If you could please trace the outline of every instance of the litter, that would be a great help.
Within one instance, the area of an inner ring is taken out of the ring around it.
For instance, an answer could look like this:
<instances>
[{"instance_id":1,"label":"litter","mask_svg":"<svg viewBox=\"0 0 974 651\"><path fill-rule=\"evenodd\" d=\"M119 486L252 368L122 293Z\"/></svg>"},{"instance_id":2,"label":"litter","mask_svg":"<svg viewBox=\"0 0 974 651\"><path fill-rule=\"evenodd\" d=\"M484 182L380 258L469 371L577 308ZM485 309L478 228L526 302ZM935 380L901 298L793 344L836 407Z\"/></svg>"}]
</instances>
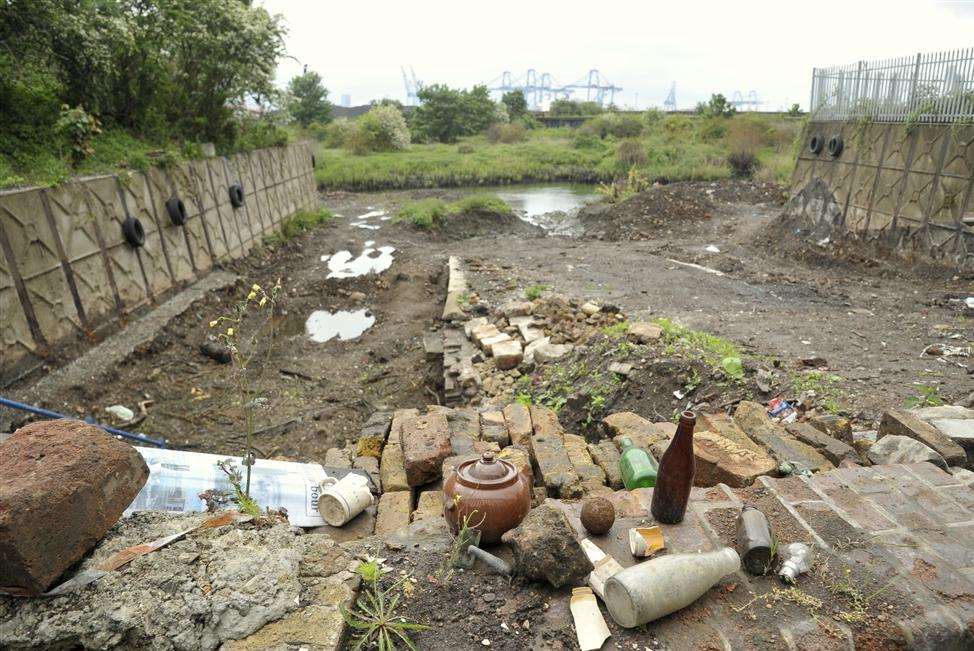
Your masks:
<instances>
[{"instance_id":1,"label":"litter","mask_svg":"<svg viewBox=\"0 0 974 651\"><path fill-rule=\"evenodd\" d=\"M710 253L720 253L720 249L717 246L713 245L707 245L709 246L705 247L705 251L709 252Z\"/></svg>"},{"instance_id":2,"label":"litter","mask_svg":"<svg viewBox=\"0 0 974 651\"><path fill-rule=\"evenodd\" d=\"M570 607L580 651L593 651L601 648L603 644L611 635L599 608L596 598L591 589L586 586L572 589L572 595L570 599Z\"/></svg>"},{"instance_id":3,"label":"litter","mask_svg":"<svg viewBox=\"0 0 974 651\"><path fill-rule=\"evenodd\" d=\"M745 569L753 575L763 575L769 570L774 561L776 555L775 548L769 522L763 512L750 505L744 505L737 521L737 540Z\"/></svg>"},{"instance_id":4,"label":"litter","mask_svg":"<svg viewBox=\"0 0 974 651\"><path fill-rule=\"evenodd\" d=\"M930 345L923 349L921 355L949 357L953 356L964 357L970 357L972 353L972 348L968 346L964 347L947 345L947 344L936 343Z\"/></svg>"},{"instance_id":5,"label":"litter","mask_svg":"<svg viewBox=\"0 0 974 651\"><path fill-rule=\"evenodd\" d=\"M510 565L501 559L478 547L481 539L481 532L470 527L462 530L457 539L457 554L453 562L453 566L468 569L472 568L477 559L500 574L508 576L513 572Z\"/></svg>"},{"instance_id":6,"label":"litter","mask_svg":"<svg viewBox=\"0 0 974 651\"><path fill-rule=\"evenodd\" d=\"M612 557L606 554L587 538L580 541L582 548L594 568L588 577L587 581L595 593L604 600L605 582L624 568Z\"/></svg>"},{"instance_id":7,"label":"litter","mask_svg":"<svg viewBox=\"0 0 974 651\"><path fill-rule=\"evenodd\" d=\"M361 475L351 473L339 480L334 477L327 477L321 482L318 503L318 509L322 517L330 526L340 527L350 521L374 502L373 496L370 490L368 480Z\"/></svg>"},{"instance_id":8,"label":"litter","mask_svg":"<svg viewBox=\"0 0 974 651\"><path fill-rule=\"evenodd\" d=\"M768 404L767 412L771 417L776 419L782 423L791 423L797 421L797 412L794 407L793 404L781 398L774 398Z\"/></svg>"},{"instance_id":9,"label":"litter","mask_svg":"<svg viewBox=\"0 0 974 651\"><path fill-rule=\"evenodd\" d=\"M699 270L718 276L725 276L724 272L711 268L692 263L684 262L672 259L667 259L667 261L680 265Z\"/></svg>"},{"instance_id":10,"label":"litter","mask_svg":"<svg viewBox=\"0 0 974 651\"><path fill-rule=\"evenodd\" d=\"M112 416L118 423L125 423L134 420L135 416L135 412L124 405L117 404L105 408L105 412Z\"/></svg>"},{"instance_id":11,"label":"litter","mask_svg":"<svg viewBox=\"0 0 974 651\"><path fill-rule=\"evenodd\" d=\"M811 567L813 558L813 551L811 547L804 543L796 542L785 546L784 551L785 559L778 573L779 578L786 583L795 583L797 576L808 571Z\"/></svg>"},{"instance_id":12,"label":"litter","mask_svg":"<svg viewBox=\"0 0 974 651\"><path fill-rule=\"evenodd\" d=\"M629 541L631 554L636 557L648 557L665 548L665 542L661 528L658 526L651 526L649 527L634 527L629 530Z\"/></svg>"}]
</instances>

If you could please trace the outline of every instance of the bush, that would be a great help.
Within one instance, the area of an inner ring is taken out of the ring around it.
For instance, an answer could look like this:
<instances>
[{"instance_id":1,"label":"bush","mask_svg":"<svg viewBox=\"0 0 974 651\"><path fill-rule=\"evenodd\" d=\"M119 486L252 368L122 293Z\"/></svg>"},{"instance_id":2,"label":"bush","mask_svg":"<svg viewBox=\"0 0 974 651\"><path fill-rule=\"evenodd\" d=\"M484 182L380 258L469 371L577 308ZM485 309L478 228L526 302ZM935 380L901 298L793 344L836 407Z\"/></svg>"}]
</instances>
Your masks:
<instances>
[{"instance_id":1,"label":"bush","mask_svg":"<svg viewBox=\"0 0 974 651\"><path fill-rule=\"evenodd\" d=\"M584 126L576 131L573 137L573 147L576 149L594 149L602 146L601 140L597 134L593 133L591 129L585 129Z\"/></svg>"},{"instance_id":2,"label":"bush","mask_svg":"<svg viewBox=\"0 0 974 651\"><path fill-rule=\"evenodd\" d=\"M243 151L251 151L257 149L286 145L290 139L290 134L287 129L276 123L272 117L268 116L253 117L249 116L243 116L240 121L237 128L236 144L237 148Z\"/></svg>"},{"instance_id":3,"label":"bush","mask_svg":"<svg viewBox=\"0 0 974 651\"><path fill-rule=\"evenodd\" d=\"M467 213L489 213L503 215L513 214L511 207L496 195L488 194L479 194L465 197L453 203L449 204L438 198L430 198L408 203L401 208L394 219L395 222L408 222L419 229L428 230L439 227L446 217Z\"/></svg>"},{"instance_id":4,"label":"bush","mask_svg":"<svg viewBox=\"0 0 974 651\"><path fill-rule=\"evenodd\" d=\"M719 93L712 94L710 100L706 104L698 103L697 108L697 112L709 117L730 117L736 113L736 108L730 104L724 95Z\"/></svg>"},{"instance_id":5,"label":"bush","mask_svg":"<svg viewBox=\"0 0 974 651\"><path fill-rule=\"evenodd\" d=\"M264 238L264 244L275 245L289 241L297 236L322 224L329 223L333 218L333 214L326 208L322 207L315 211L305 210L299 211L282 222L279 231Z\"/></svg>"},{"instance_id":6,"label":"bush","mask_svg":"<svg viewBox=\"0 0 974 651\"><path fill-rule=\"evenodd\" d=\"M746 151L733 151L728 155L727 159L730 166L735 177L749 179L751 178L758 165L758 160L755 153Z\"/></svg>"},{"instance_id":7,"label":"bush","mask_svg":"<svg viewBox=\"0 0 974 651\"><path fill-rule=\"evenodd\" d=\"M638 137L642 133L644 126L642 121L637 116L631 115L611 115L609 121L608 129L610 134L617 138L631 138Z\"/></svg>"},{"instance_id":8,"label":"bush","mask_svg":"<svg viewBox=\"0 0 974 651\"><path fill-rule=\"evenodd\" d=\"M513 214L513 210L506 202L496 195L490 194L478 194L468 196L450 205L448 212L450 214L458 214L472 212L481 212L492 213L502 215L508 215Z\"/></svg>"},{"instance_id":9,"label":"bush","mask_svg":"<svg viewBox=\"0 0 974 651\"><path fill-rule=\"evenodd\" d=\"M758 166L757 152L764 146L769 143L771 137L767 129L753 120L741 118L735 118L729 125L726 141L729 151L727 160L735 177L742 178L751 178Z\"/></svg>"},{"instance_id":10,"label":"bush","mask_svg":"<svg viewBox=\"0 0 974 651\"><path fill-rule=\"evenodd\" d=\"M524 142L527 138L527 131L522 124L516 122L508 124L494 124L489 127L485 135L488 141L492 143L502 143L509 144L517 142Z\"/></svg>"},{"instance_id":11,"label":"bush","mask_svg":"<svg viewBox=\"0 0 974 651\"><path fill-rule=\"evenodd\" d=\"M355 131L355 125L352 121L345 117L341 117L325 125L313 125L312 132L323 144L326 148L341 148L346 146Z\"/></svg>"},{"instance_id":12,"label":"bush","mask_svg":"<svg viewBox=\"0 0 974 651\"><path fill-rule=\"evenodd\" d=\"M456 142L459 137L481 133L487 129L490 124L496 121L498 108L491 99L486 86L480 85L468 90L453 89L441 84L433 84L420 89L418 96L422 103L415 111L413 115L412 125L418 139L450 143Z\"/></svg>"},{"instance_id":13,"label":"bush","mask_svg":"<svg viewBox=\"0 0 974 651\"><path fill-rule=\"evenodd\" d=\"M626 167L640 166L645 165L648 161L648 156L646 151L641 142L636 139L627 139L619 143L616 149L616 160L622 165Z\"/></svg>"},{"instance_id":14,"label":"bush","mask_svg":"<svg viewBox=\"0 0 974 651\"><path fill-rule=\"evenodd\" d=\"M727 127L723 119L710 117L705 119L701 122L699 133L700 139L706 142L713 142L724 138L727 132Z\"/></svg>"},{"instance_id":15,"label":"bush","mask_svg":"<svg viewBox=\"0 0 974 651\"><path fill-rule=\"evenodd\" d=\"M346 140L346 144L355 154L364 154L370 152L393 151L400 151L406 149L410 143L410 133L402 114L396 107L388 105L378 105L357 119L354 130Z\"/></svg>"},{"instance_id":16,"label":"bush","mask_svg":"<svg viewBox=\"0 0 974 651\"><path fill-rule=\"evenodd\" d=\"M475 150L473 146L467 143L461 143L457 148L457 152L460 154L472 154Z\"/></svg>"},{"instance_id":17,"label":"bush","mask_svg":"<svg viewBox=\"0 0 974 651\"><path fill-rule=\"evenodd\" d=\"M650 132L654 132L664 123L665 117L661 110L654 108L646 110L643 116L643 120L646 126L646 130Z\"/></svg>"},{"instance_id":18,"label":"bush","mask_svg":"<svg viewBox=\"0 0 974 651\"><path fill-rule=\"evenodd\" d=\"M60 116L56 124L56 130L67 142L70 148L72 162L76 165L94 153L91 143L94 137L101 132L99 121L93 116L86 112L83 107L70 108L65 104L61 110Z\"/></svg>"}]
</instances>

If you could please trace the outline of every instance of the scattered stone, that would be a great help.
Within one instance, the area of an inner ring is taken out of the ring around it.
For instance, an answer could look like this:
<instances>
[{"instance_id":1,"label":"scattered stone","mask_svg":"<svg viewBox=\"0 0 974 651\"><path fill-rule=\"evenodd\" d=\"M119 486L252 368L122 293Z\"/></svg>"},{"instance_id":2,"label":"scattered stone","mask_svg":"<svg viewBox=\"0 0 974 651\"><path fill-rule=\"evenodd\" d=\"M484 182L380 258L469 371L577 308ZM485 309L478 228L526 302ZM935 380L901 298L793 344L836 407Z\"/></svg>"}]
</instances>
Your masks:
<instances>
[{"instance_id":1,"label":"scattered stone","mask_svg":"<svg viewBox=\"0 0 974 651\"><path fill-rule=\"evenodd\" d=\"M601 468L605 476L607 485L614 490L622 489L623 485L619 464L620 462L620 455L613 442L609 440L603 440L596 444L588 444L588 450L594 463Z\"/></svg>"},{"instance_id":2,"label":"scattered stone","mask_svg":"<svg viewBox=\"0 0 974 651\"><path fill-rule=\"evenodd\" d=\"M107 434L99 428L76 420L35 421L16 431L3 445L0 461L0 584L5 592L35 597L43 592L69 567L100 541L138 494L148 478L148 469L141 455L129 445Z\"/></svg>"},{"instance_id":3,"label":"scattered stone","mask_svg":"<svg viewBox=\"0 0 974 651\"><path fill-rule=\"evenodd\" d=\"M442 332L428 332L423 335L423 345L427 362L437 361L443 355L444 349L444 344Z\"/></svg>"},{"instance_id":4,"label":"scattered stone","mask_svg":"<svg viewBox=\"0 0 974 651\"><path fill-rule=\"evenodd\" d=\"M933 426L910 412L899 410L891 410L884 413L879 430L880 443L887 435L905 436L914 439L933 449L945 460L948 465L965 465L967 460L967 453L963 448Z\"/></svg>"},{"instance_id":5,"label":"scattered stone","mask_svg":"<svg viewBox=\"0 0 974 651\"><path fill-rule=\"evenodd\" d=\"M500 344L508 342L513 342L512 337L506 333L499 333L496 335L480 339L481 348L489 355L494 355L494 349Z\"/></svg>"},{"instance_id":6,"label":"scattered stone","mask_svg":"<svg viewBox=\"0 0 974 651\"><path fill-rule=\"evenodd\" d=\"M635 445L648 451L655 442L669 439L662 430L650 421L632 412L616 412L605 417L602 422L612 437L617 449L621 451L621 438L628 437Z\"/></svg>"},{"instance_id":7,"label":"scattered stone","mask_svg":"<svg viewBox=\"0 0 974 651\"><path fill-rule=\"evenodd\" d=\"M581 312L587 316L591 316L598 313L601 308L597 305L590 302L585 302L587 303L582 304L580 308Z\"/></svg>"},{"instance_id":8,"label":"scattered stone","mask_svg":"<svg viewBox=\"0 0 974 651\"><path fill-rule=\"evenodd\" d=\"M124 423L134 420L135 416L135 412L129 408L123 405L117 404L105 408L105 412L111 416L115 423Z\"/></svg>"},{"instance_id":9,"label":"scattered stone","mask_svg":"<svg viewBox=\"0 0 974 651\"><path fill-rule=\"evenodd\" d=\"M573 498L580 497L583 489L580 484L578 476L567 454L562 437L554 434L536 434L530 438L533 454L541 479L545 486L549 495L562 498Z\"/></svg>"},{"instance_id":10,"label":"scattered stone","mask_svg":"<svg viewBox=\"0 0 974 651\"><path fill-rule=\"evenodd\" d=\"M756 453L767 454L762 447L753 441L730 416L724 413L712 413L710 414L699 414L697 419L696 430L710 431L723 437L746 449ZM673 432L675 435L675 425L673 425Z\"/></svg>"},{"instance_id":11,"label":"scattered stone","mask_svg":"<svg viewBox=\"0 0 974 651\"><path fill-rule=\"evenodd\" d=\"M801 365L808 368L824 368L828 366L828 362L825 358L818 356L812 356L812 357L801 358Z\"/></svg>"},{"instance_id":12,"label":"scattered stone","mask_svg":"<svg viewBox=\"0 0 974 651\"><path fill-rule=\"evenodd\" d=\"M471 333L471 337L477 345L483 347L483 340L496 337L502 334L495 325L491 323L487 323L487 324L473 328Z\"/></svg>"},{"instance_id":13,"label":"scattered stone","mask_svg":"<svg viewBox=\"0 0 974 651\"><path fill-rule=\"evenodd\" d=\"M515 340L511 340L495 344L491 347L491 351L495 359L496 368L503 370L508 370L516 368L521 362L523 358L523 352L521 343Z\"/></svg>"},{"instance_id":14,"label":"scattered stone","mask_svg":"<svg viewBox=\"0 0 974 651\"><path fill-rule=\"evenodd\" d=\"M412 521L417 521L432 518L443 518L443 492L439 490L420 491L417 507L412 516Z\"/></svg>"},{"instance_id":15,"label":"scattered stone","mask_svg":"<svg viewBox=\"0 0 974 651\"><path fill-rule=\"evenodd\" d=\"M913 438L901 435L890 434L883 437L868 448L867 456L870 462L877 465L881 464L912 463L928 461L947 471L948 465L942 456L930 447Z\"/></svg>"},{"instance_id":16,"label":"scattered stone","mask_svg":"<svg viewBox=\"0 0 974 651\"><path fill-rule=\"evenodd\" d=\"M722 483L735 488L750 486L758 476L774 474L779 464L764 451L757 452L740 446L735 442L710 431L694 432L694 449L695 465L694 486L709 487ZM650 449L656 459L660 459L670 443L670 439L656 442Z\"/></svg>"},{"instance_id":17,"label":"scattered stone","mask_svg":"<svg viewBox=\"0 0 974 651\"><path fill-rule=\"evenodd\" d=\"M534 435L546 435L561 438L564 432L556 413L552 410L546 407L531 405L529 409Z\"/></svg>"},{"instance_id":18,"label":"scattered stone","mask_svg":"<svg viewBox=\"0 0 974 651\"><path fill-rule=\"evenodd\" d=\"M217 341L207 341L200 345L200 352L206 356L221 364L227 364L231 362L232 358L231 351L224 345Z\"/></svg>"},{"instance_id":19,"label":"scattered stone","mask_svg":"<svg viewBox=\"0 0 974 651\"><path fill-rule=\"evenodd\" d=\"M407 420L416 417L419 413L417 409L404 409L395 411L392 418L388 440L383 450L380 462L380 473L382 489L387 492L392 491L404 491L410 489L405 472L403 452L401 442L402 425Z\"/></svg>"},{"instance_id":20,"label":"scattered stone","mask_svg":"<svg viewBox=\"0 0 974 651\"><path fill-rule=\"evenodd\" d=\"M515 445L511 445L504 448L497 454L497 458L508 462L512 464L514 468L526 476L530 485L533 485L534 477L531 461L530 454L526 447Z\"/></svg>"},{"instance_id":21,"label":"scattered stone","mask_svg":"<svg viewBox=\"0 0 974 651\"><path fill-rule=\"evenodd\" d=\"M532 432L531 416L528 407L518 402L507 404L503 409L503 413L511 442L517 445L529 445Z\"/></svg>"},{"instance_id":22,"label":"scattered stone","mask_svg":"<svg viewBox=\"0 0 974 651\"><path fill-rule=\"evenodd\" d=\"M633 364L618 362L611 362L608 368L609 372L614 373L620 375L624 377L628 377L631 373L633 368Z\"/></svg>"},{"instance_id":23,"label":"scattered stone","mask_svg":"<svg viewBox=\"0 0 974 651\"><path fill-rule=\"evenodd\" d=\"M382 537L409 526L412 509L412 490L384 492L379 499L377 516L375 526L375 535Z\"/></svg>"},{"instance_id":24,"label":"scattered stone","mask_svg":"<svg viewBox=\"0 0 974 651\"><path fill-rule=\"evenodd\" d=\"M583 490L587 493L598 492L605 488L605 475L601 468L594 463L588 451L588 445L584 437L572 434L565 434L563 439L566 452L581 483Z\"/></svg>"},{"instance_id":25,"label":"scattered stone","mask_svg":"<svg viewBox=\"0 0 974 651\"><path fill-rule=\"evenodd\" d=\"M488 319L485 317L476 317L466 321L464 325L464 333L467 338L472 338L474 330L480 327L488 324Z\"/></svg>"},{"instance_id":26,"label":"scattered stone","mask_svg":"<svg viewBox=\"0 0 974 651\"><path fill-rule=\"evenodd\" d=\"M629 339L637 343L647 344L657 340L662 336L662 327L648 322L635 322L630 324L628 334Z\"/></svg>"},{"instance_id":27,"label":"scattered stone","mask_svg":"<svg viewBox=\"0 0 974 651\"><path fill-rule=\"evenodd\" d=\"M446 417L441 413L429 413L409 419L402 423L401 440L406 479L409 486L413 487L427 484L440 478L441 463L452 454L449 428Z\"/></svg>"},{"instance_id":28,"label":"scattered stone","mask_svg":"<svg viewBox=\"0 0 974 651\"><path fill-rule=\"evenodd\" d=\"M503 447L510 444L510 437L505 419L502 411L498 410L489 410L480 413L481 425L481 437L484 441L496 443L498 446Z\"/></svg>"},{"instance_id":29,"label":"scattered stone","mask_svg":"<svg viewBox=\"0 0 974 651\"><path fill-rule=\"evenodd\" d=\"M833 464L814 448L800 441L771 422L763 405L749 401L742 401L735 411L734 420L747 435L771 454L779 462L786 462L814 472L823 472L834 468Z\"/></svg>"},{"instance_id":30,"label":"scattered stone","mask_svg":"<svg viewBox=\"0 0 974 651\"><path fill-rule=\"evenodd\" d=\"M535 353L539 347L546 345L550 343L550 337L544 336L529 342L524 349L523 364L526 366L533 366L535 362Z\"/></svg>"},{"instance_id":31,"label":"scattered stone","mask_svg":"<svg viewBox=\"0 0 974 651\"><path fill-rule=\"evenodd\" d=\"M578 542L575 531L566 515L557 507L545 503L530 512L518 527L503 534L502 541L511 547L514 558L514 569L516 573L533 580L546 581L554 587L582 582L594 568Z\"/></svg>"},{"instance_id":32,"label":"scattered stone","mask_svg":"<svg viewBox=\"0 0 974 651\"><path fill-rule=\"evenodd\" d=\"M330 467L348 469L352 468L352 456L351 451L345 448L340 448L334 447L326 450L324 465Z\"/></svg>"},{"instance_id":33,"label":"scattered stone","mask_svg":"<svg viewBox=\"0 0 974 651\"><path fill-rule=\"evenodd\" d=\"M536 347L533 352L533 357L536 362L541 363L545 363L555 361L571 353L574 348L572 344L565 343L563 344L554 344L550 343L544 343Z\"/></svg>"},{"instance_id":34,"label":"scattered stone","mask_svg":"<svg viewBox=\"0 0 974 651\"><path fill-rule=\"evenodd\" d=\"M518 301L509 303L501 308L504 317L510 319L511 317L528 316L534 312L534 307L533 303L526 301L522 302Z\"/></svg>"},{"instance_id":35,"label":"scattered stone","mask_svg":"<svg viewBox=\"0 0 974 651\"><path fill-rule=\"evenodd\" d=\"M836 466L846 459L858 462L860 458L852 446L829 435L817 428L806 422L794 423L786 425L786 431L800 441L815 448Z\"/></svg>"},{"instance_id":36,"label":"scattered stone","mask_svg":"<svg viewBox=\"0 0 974 651\"><path fill-rule=\"evenodd\" d=\"M610 531L615 520L615 510L613 504L604 497L596 496L585 499L582 505L580 517L583 527L590 533L598 536L606 534Z\"/></svg>"},{"instance_id":37,"label":"scattered stone","mask_svg":"<svg viewBox=\"0 0 974 651\"><path fill-rule=\"evenodd\" d=\"M833 438L851 445L853 442L851 422L847 419L834 414L820 414L810 417L807 422L813 427Z\"/></svg>"}]
</instances>

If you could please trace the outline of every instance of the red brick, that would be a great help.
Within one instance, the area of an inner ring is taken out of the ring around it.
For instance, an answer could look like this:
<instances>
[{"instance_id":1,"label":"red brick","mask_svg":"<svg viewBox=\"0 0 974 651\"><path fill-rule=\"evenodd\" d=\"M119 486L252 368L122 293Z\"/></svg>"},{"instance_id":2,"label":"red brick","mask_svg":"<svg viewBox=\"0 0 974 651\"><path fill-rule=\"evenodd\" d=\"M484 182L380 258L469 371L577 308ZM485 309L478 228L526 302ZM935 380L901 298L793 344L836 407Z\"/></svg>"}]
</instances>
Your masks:
<instances>
[{"instance_id":1,"label":"red brick","mask_svg":"<svg viewBox=\"0 0 974 651\"><path fill-rule=\"evenodd\" d=\"M57 420L32 423L15 432L0 450L0 583L7 592L37 596L100 540L131 503L147 480L148 469L143 459L135 449L95 427L76 420Z\"/></svg>"},{"instance_id":2,"label":"red brick","mask_svg":"<svg viewBox=\"0 0 974 651\"><path fill-rule=\"evenodd\" d=\"M430 413L403 421L401 432L401 442L406 480L410 487L420 486L441 478L441 463L452 454L449 428L446 417L440 413Z\"/></svg>"}]
</instances>

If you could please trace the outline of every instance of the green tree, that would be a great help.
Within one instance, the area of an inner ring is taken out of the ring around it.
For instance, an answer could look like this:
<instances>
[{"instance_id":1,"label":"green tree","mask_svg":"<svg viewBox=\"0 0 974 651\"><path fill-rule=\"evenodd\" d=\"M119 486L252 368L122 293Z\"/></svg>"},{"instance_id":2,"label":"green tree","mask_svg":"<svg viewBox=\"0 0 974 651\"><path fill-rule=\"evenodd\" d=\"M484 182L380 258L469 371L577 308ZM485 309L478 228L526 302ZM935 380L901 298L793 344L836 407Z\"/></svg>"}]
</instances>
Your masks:
<instances>
[{"instance_id":1,"label":"green tree","mask_svg":"<svg viewBox=\"0 0 974 651\"><path fill-rule=\"evenodd\" d=\"M330 121L331 107L328 101L328 90L323 86L321 76L316 72L310 71L294 77L289 81L287 95L287 109L293 119L297 121L301 126L306 127L313 122L326 123Z\"/></svg>"},{"instance_id":2,"label":"green tree","mask_svg":"<svg viewBox=\"0 0 974 651\"><path fill-rule=\"evenodd\" d=\"M793 103L789 109L788 108L787 114L791 117L798 117L802 115L802 111L800 105L797 103Z\"/></svg>"},{"instance_id":3,"label":"green tree","mask_svg":"<svg viewBox=\"0 0 974 651\"><path fill-rule=\"evenodd\" d=\"M730 117L736 113L736 109L726 98L722 93L712 94L709 101L704 107L702 113L707 116L714 117ZM700 109L700 104L698 104L698 113Z\"/></svg>"},{"instance_id":4,"label":"green tree","mask_svg":"<svg viewBox=\"0 0 974 651\"><path fill-rule=\"evenodd\" d=\"M501 101L507 108L508 116L510 120L517 120L527 113L528 107L523 91L519 90L513 90L505 93L502 97Z\"/></svg>"},{"instance_id":5,"label":"green tree","mask_svg":"<svg viewBox=\"0 0 974 651\"><path fill-rule=\"evenodd\" d=\"M421 89L418 94L421 104L414 113L413 128L419 138L448 143L456 142L459 137L483 132L495 119L495 104L490 98L487 86L476 86L469 91L454 89L442 84L431 84Z\"/></svg>"}]
</instances>

